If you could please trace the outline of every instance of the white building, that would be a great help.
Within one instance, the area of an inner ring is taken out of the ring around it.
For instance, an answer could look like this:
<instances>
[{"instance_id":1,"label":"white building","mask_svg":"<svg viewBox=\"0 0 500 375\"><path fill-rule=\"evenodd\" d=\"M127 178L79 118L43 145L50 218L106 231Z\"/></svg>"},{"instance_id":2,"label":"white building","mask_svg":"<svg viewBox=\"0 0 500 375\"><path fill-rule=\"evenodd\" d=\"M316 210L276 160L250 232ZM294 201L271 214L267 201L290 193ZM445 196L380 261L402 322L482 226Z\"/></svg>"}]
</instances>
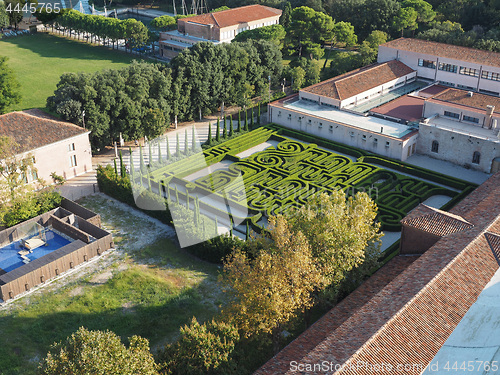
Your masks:
<instances>
[{"instance_id":1,"label":"white building","mask_svg":"<svg viewBox=\"0 0 500 375\"><path fill-rule=\"evenodd\" d=\"M379 47L378 63L333 78L300 90L297 95L269 104L269 121L321 137L403 161L416 152L488 173L500 171L500 53L491 52L415 39L401 38L384 44Z\"/></svg>"},{"instance_id":2,"label":"white building","mask_svg":"<svg viewBox=\"0 0 500 375\"><path fill-rule=\"evenodd\" d=\"M378 63L396 59L417 71L418 77L450 86L468 90L474 90L485 94L500 95L500 54L493 52L423 40L407 38L399 38L379 46Z\"/></svg>"},{"instance_id":3,"label":"white building","mask_svg":"<svg viewBox=\"0 0 500 375\"><path fill-rule=\"evenodd\" d=\"M52 183L51 173L53 172L68 179L92 170L92 157L89 139L89 131L70 123L51 119L41 111L32 110L24 112L12 112L0 116L0 136L12 137L19 146L19 155L23 157L29 154L34 157L34 164L38 173L26 177L28 183L40 177L48 183Z\"/></svg>"},{"instance_id":4,"label":"white building","mask_svg":"<svg viewBox=\"0 0 500 375\"><path fill-rule=\"evenodd\" d=\"M360 148L392 158L404 160L416 152L416 144L417 132L415 128L399 123L361 114L354 111L358 106L366 104L380 96L415 81L416 72L401 62L393 60L385 63L375 64L359 69L300 90L298 94L269 104L269 121L337 142Z\"/></svg>"}]
</instances>

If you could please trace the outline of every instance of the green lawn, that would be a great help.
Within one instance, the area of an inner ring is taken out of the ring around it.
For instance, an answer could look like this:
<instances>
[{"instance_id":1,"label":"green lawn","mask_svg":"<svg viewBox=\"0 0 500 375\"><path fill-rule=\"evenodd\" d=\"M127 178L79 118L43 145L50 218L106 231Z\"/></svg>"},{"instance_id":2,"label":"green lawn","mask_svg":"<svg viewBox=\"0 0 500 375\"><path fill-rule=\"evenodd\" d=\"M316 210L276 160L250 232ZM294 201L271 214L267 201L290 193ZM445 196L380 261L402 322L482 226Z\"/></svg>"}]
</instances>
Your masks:
<instances>
[{"instance_id":1,"label":"green lawn","mask_svg":"<svg viewBox=\"0 0 500 375\"><path fill-rule=\"evenodd\" d=\"M214 316L224 297L217 284L218 266L198 260L180 249L167 238L161 235L155 240L149 231L154 230L150 222L130 212L103 195L86 198L82 204L101 213L104 225L114 233L114 239L121 251L109 255L113 257L112 264L97 269L94 273L87 271L83 277L71 277L60 286L58 280L54 285L49 285L31 295L15 301L6 309L0 311L0 375L34 374L38 361L43 358L52 343L63 339L82 326L92 329L111 330L125 339L135 334L149 339L153 350L175 340L182 325L189 323L194 315L201 322Z\"/></svg>"},{"instance_id":2,"label":"green lawn","mask_svg":"<svg viewBox=\"0 0 500 375\"><path fill-rule=\"evenodd\" d=\"M0 39L0 54L9 58L8 65L14 70L21 85L22 101L9 109L14 110L20 110L45 107L47 97L53 94L61 75L66 72L92 72L103 69L124 67L135 58L125 53L64 38L43 33L32 35Z\"/></svg>"}]
</instances>

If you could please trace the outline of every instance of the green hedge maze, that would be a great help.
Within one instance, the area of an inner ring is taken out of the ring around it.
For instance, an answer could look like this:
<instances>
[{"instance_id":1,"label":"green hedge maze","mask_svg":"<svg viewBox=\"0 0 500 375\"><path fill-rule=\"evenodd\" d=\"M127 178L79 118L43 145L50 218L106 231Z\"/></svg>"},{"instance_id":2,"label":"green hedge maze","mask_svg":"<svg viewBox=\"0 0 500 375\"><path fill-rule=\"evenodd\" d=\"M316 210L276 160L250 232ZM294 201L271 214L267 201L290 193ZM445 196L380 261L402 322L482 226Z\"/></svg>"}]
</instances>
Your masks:
<instances>
[{"instance_id":1,"label":"green hedge maze","mask_svg":"<svg viewBox=\"0 0 500 375\"><path fill-rule=\"evenodd\" d=\"M382 224L382 230L400 231L400 220L418 204L435 195L447 195L452 199L445 206L450 207L476 187L466 182L346 146L323 140L312 143L309 135L272 124L260 128L207 150L202 155L196 155L160 168L150 174L153 182L161 186L165 196L173 194L173 186L182 186L183 193L202 197L210 194L220 197L221 202L227 200L248 212L250 223L255 230L261 229L258 222L262 217L285 212L303 206L312 195L322 191L329 192L339 188L350 195L360 191L368 193L377 204L379 209L378 219ZM232 162L228 166L191 181L183 179L195 172L224 160ZM243 158L236 157L238 153L270 140L278 142L276 147L271 147ZM202 208L215 211L219 209L205 201Z\"/></svg>"}]
</instances>

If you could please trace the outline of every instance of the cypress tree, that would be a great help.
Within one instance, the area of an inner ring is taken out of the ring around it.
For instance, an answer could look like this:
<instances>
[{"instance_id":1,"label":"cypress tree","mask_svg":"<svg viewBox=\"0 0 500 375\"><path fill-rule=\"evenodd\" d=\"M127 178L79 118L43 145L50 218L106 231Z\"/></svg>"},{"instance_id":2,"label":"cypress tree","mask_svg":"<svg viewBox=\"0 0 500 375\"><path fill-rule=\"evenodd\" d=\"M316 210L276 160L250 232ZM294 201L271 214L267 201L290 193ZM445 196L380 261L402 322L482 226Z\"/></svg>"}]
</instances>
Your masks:
<instances>
[{"instance_id":1,"label":"cypress tree","mask_svg":"<svg viewBox=\"0 0 500 375\"><path fill-rule=\"evenodd\" d=\"M226 122L226 118L224 115L223 126L223 138L226 139L227 137L227 131Z\"/></svg>"},{"instance_id":2,"label":"cypress tree","mask_svg":"<svg viewBox=\"0 0 500 375\"><path fill-rule=\"evenodd\" d=\"M229 130L229 135L230 137L233 136L234 132L233 127L232 115L229 115L229 124L230 122L229 127L230 125Z\"/></svg>"},{"instance_id":3,"label":"cypress tree","mask_svg":"<svg viewBox=\"0 0 500 375\"><path fill-rule=\"evenodd\" d=\"M261 104L259 101L258 107L258 111L257 124L260 125L261 121L261 105L259 104Z\"/></svg>"},{"instance_id":4,"label":"cypress tree","mask_svg":"<svg viewBox=\"0 0 500 375\"><path fill-rule=\"evenodd\" d=\"M245 115L244 130L247 131L248 131L248 109L245 109Z\"/></svg>"},{"instance_id":5,"label":"cypress tree","mask_svg":"<svg viewBox=\"0 0 500 375\"><path fill-rule=\"evenodd\" d=\"M116 159L113 159L114 165L115 178L119 177L118 176L118 173Z\"/></svg>"},{"instance_id":6,"label":"cypress tree","mask_svg":"<svg viewBox=\"0 0 500 375\"><path fill-rule=\"evenodd\" d=\"M192 131L192 151L195 152L196 148L195 132L195 128L193 124Z\"/></svg>"},{"instance_id":7,"label":"cypress tree","mask_svg":"<svg viewBox=\"0 0 500 375\"><path fill-rule=\"evenodd\" d=\"M161 143L162 142L158 141L158 162L161 163L162 163L161 145Z\"/></svg>"},{"instance_id":8,"label":"cypress tree","mask_svg":"<svg viewBox=\"0 0 500 375\"><path fill-rule=\"evenodd\" d=\"M171 154L169 146L169 139L167 136L166 140L167 144L166 142L167 152L167 160L170 160L171 158Z\"/></svg>"},{"instance_id":9,"label":"cypress tree","mask_svg":"<svg viewBox=\"0 0 500 375\"><path fill-rule=\"evenodd\" d=\"M189 151L188 142L188 136L187 127L185 130L185 135L184 150L184 154L187 155Z\"/></svg>"},{"instance_id":10,"label":"cypress tree","mask_svg":"<svg viewBox=\"0 0 500 375\"><path fill-rule=\"evenodd\" d=\"M217 118L217 122L216 135L216 141L219 142L220 140L220 122L219 118Z\"/></svg>"},{"instance_id":11,"label":"cypress tree","mask_svg":"<svg viewBox=\"0 0 500 375\"><path fill-rule=\"evenodd\" d=\"M241 111L239 111L238 114L237 132L241 132Z\"/></svg>"},{"instance_id":12,"label":"cypress tree","mask_svg":"<svg viewBox=\"0 0 500 375\"><path fill-rule=\"evenodd\" d=\"M209 122L208 132L208 136L207 143L209 145L211 145L212 141L211 127L211 123Z\"/></svg>"},{"instance_id":13,"label":"cypress tree","mask_svg":"<svg viewBox=\"0 0 500 375\"><path fill-rule=\"evenodd\" d=\"M123 179L126 175L125 166L123 162L123 159L122 150L119 151L120 169L120 175Z\"/></svg>"},{"instance_id":14,"label":"cypress tree","mask_svg":"<svg viewBox=\"0 0 500 375\"><path fill-rule=\"evenodd\" d=\"M144 160L142 146L140 146L140 168L141 174L144 174L146 170L144 162Z\"/></svg>"},{"instance_id":15,"label":"cypress tree","mask_svg":"<svg viewBox=\"0 0 500 375\"><path fill-rule=\"evenodd\" d=\"M180 155L180 148L179 133L176 133L176 156L179 157Z\"/></svg>"}]
</instances>

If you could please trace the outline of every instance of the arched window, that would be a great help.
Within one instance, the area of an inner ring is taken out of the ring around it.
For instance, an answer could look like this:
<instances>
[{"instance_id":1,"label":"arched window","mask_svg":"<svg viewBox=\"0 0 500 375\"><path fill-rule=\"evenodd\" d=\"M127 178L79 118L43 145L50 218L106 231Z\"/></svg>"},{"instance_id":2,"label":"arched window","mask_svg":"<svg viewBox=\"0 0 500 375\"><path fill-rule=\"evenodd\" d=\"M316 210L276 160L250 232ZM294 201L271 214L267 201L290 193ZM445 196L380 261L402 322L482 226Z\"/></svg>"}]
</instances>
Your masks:
<instances>
[{"instance_id":1,"label":"arched window","mask_svg":"<svg viewBox=\"0 0 500 375\"><path fill-rule=\"evenodd\" d=\"M431 151L437 153L438 153L439 147L439 143L438 141L434 141L432 142Z\"/></svg>"},{"instance_id":2,"label":"arched window","mask_svg":"<svg viewBox=\"0 0 500 375\"><path fill-rule=\"evenodd\" d=\"M478 164L480 163L480 159L481 155L479 152L475 151L473 154L472 163L474 164Z\"/></svg>"}]
</instances>

